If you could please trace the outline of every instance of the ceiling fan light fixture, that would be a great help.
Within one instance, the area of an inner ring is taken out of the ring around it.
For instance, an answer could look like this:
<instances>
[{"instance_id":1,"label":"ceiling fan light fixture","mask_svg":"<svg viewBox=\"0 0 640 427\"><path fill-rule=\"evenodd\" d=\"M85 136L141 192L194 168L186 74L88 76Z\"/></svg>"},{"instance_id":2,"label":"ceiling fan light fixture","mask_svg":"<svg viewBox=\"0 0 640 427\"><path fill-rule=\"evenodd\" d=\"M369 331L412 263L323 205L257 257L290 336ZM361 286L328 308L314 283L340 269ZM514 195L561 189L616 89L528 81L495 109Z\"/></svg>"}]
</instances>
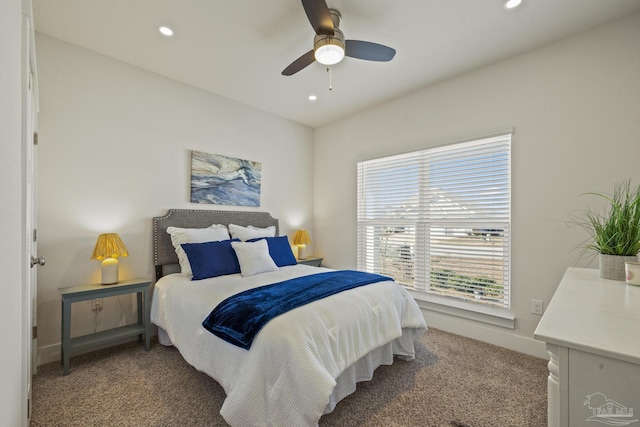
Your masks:
<instances>
[{"instance_id":1,"label":"ceiling fan light fixture","mask_svg":"<svg viewBox=\"0 0 640 427\"><path fill-rule=\"evenodd\" d=\"M315 44L314 48L315 50L315 58L317 62L327 66L339 63L345 56L344 44L340 39L333 37L327 37Z\"/></svg>"},{"instance_id":2,"label":"ceiling fan light fixture","mask_svg":"<svg viewBox=\"0 0 640 427\"><path fill-rule=\"evenodd\" d=\"M316 34L314 38L313 48L295 60L280 73L285 76L290 76L296 73L315 62L328 66L339 63L346 56L353 58L370 61L387 62L394 58L396 53L395 49L376 43L358 40L345 40L344 34L340 29L341 15L338 10L328 8L324 0L302 0L303 7Z\"/></svg>"}]
</instances>

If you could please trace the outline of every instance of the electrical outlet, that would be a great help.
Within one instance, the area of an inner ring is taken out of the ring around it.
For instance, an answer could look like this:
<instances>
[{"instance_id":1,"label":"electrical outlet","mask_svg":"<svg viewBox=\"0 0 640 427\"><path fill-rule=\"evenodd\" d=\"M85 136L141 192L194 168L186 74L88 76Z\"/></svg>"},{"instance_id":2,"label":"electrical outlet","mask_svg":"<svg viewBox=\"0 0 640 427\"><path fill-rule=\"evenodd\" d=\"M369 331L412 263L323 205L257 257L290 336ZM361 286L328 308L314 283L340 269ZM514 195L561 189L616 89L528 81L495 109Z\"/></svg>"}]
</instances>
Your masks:
<instances>
[{"instance_id":1,"label":"electrical outlet","mask_svg":"<svg viewBox=\"0 0 640 427\"><path fill-rule=\"evenodd\" d=\"M92 311L96 311L97 312L102 311L103 307L101 298L97 298L97 299L92 300Z\"/></svg>"},{"instance_id":2,"label":"electrical outlet","mask_svg":"<svg viewBox=\"0 0 640 427\"><path fill-rule=\"evenodd\" d=\"M544 305L543 301L539 300L532 299L531 302L531 314L542 315L543 313L543 309Z\"/></svg>"}]
</instances>

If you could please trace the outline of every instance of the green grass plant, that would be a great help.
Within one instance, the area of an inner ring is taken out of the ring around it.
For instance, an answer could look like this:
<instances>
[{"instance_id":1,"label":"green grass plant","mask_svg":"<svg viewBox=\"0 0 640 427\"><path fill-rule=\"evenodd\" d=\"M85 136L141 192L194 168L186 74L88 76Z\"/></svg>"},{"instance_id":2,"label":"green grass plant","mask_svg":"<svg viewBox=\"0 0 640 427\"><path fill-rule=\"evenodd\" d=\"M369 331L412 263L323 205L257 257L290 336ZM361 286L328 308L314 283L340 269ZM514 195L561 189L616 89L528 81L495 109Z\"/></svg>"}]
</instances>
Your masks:
<instances>
[{"instance_id":1,"label":"green grass plant","mask_svg":"<svg viewBox=\"0 0 640 427\"><path fill-rule=\"evenodd\" d=\"M574 223L580 226L589 234L589 238L584 244L584 249L608 255L635 256L640 252L640 185L632 189L630 180L625 180L615 184L613 194L595 193L591 192L586 194L606 199L609 203L608 210L601 212L588 208L580 214L574 217Z\"/></svg>"}]
</instances>

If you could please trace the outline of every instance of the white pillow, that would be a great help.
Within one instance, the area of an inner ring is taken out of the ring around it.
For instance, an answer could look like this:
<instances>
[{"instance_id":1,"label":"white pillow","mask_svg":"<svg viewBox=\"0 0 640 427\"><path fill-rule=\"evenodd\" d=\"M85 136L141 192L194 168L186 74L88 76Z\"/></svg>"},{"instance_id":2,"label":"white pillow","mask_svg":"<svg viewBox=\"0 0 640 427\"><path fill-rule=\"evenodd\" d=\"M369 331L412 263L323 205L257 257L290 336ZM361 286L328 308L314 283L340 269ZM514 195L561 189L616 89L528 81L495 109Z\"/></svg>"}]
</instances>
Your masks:
<instances>
[{"instance_id":1,"label":"white pillow","mask_svg":"<svg viewBox=\"0 0 640 427\"><path fill-rule=\"evenodd\" d=\"M279 270L269 253L267 240L259 240L255 242L242 242L232 241L231 244L236 254L240 267L242 277L250 276L266 272L278 271Z\"/></svg>"},{"instance_id":2,"label":"white pillow","mask_svg":"<svg viewBox=\"0 0 640 427\"><path fill-rule=\"evenodd\" d=\"M229 230L232 237L244 241L257 238L271 237L275 237L276 230L274 225L266 228L259 228L252 226L245 227L234 224L229 224Z\"/></svg>"},{"instance_id":3,"label":"white pillow","mask_svg":"<svg viewBox=\"0 0 640 427\"><path fill-rule=\"evenodd\" d=\"M227 229L224 225L218 224L214 224L207 228L188 228L168 227L167 232L171 237L172 245L174 246L180 265L182 274L191 278L192 274L191 267L187 256L183 249L180 245L184 243L200 243L214 241L230 240L230 237Z\"/></svg>"}]
</instances>

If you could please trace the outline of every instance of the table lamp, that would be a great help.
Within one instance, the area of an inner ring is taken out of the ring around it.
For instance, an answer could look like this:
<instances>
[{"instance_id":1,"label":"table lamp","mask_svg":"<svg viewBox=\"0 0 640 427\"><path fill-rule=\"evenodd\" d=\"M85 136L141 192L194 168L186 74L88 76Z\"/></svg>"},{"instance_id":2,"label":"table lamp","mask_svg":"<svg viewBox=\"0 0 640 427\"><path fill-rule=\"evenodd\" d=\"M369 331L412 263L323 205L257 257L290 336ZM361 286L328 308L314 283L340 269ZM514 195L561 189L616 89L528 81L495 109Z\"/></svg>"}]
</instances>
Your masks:
<instances>
[{"instance_id":1,"label":"table lamp","mask_svg":"<svg viewBox=\"0 0 640 427\"><path fill-rule=\"evenodd\" d=\"M117 233L106 233L99 235L92 255L91 260L98 260L102 261L101 273L103 285L118 283L118 267L119 263L117 258L121 256L125 257L128 256L128 252L123 242Z\"/></svg>"},{"instance_id":2,"label":"table lamp","mask_svg":"<svg viewBox=\"0 0 640 427\"><path fill-rule=\"evenodd\" d=\"M298 259L302 260L306 259L306 245L312 242L311 241L307 231L303 229L298 229L294 237L293 243L298 246Z\"/></svg>"}]
</instances>

